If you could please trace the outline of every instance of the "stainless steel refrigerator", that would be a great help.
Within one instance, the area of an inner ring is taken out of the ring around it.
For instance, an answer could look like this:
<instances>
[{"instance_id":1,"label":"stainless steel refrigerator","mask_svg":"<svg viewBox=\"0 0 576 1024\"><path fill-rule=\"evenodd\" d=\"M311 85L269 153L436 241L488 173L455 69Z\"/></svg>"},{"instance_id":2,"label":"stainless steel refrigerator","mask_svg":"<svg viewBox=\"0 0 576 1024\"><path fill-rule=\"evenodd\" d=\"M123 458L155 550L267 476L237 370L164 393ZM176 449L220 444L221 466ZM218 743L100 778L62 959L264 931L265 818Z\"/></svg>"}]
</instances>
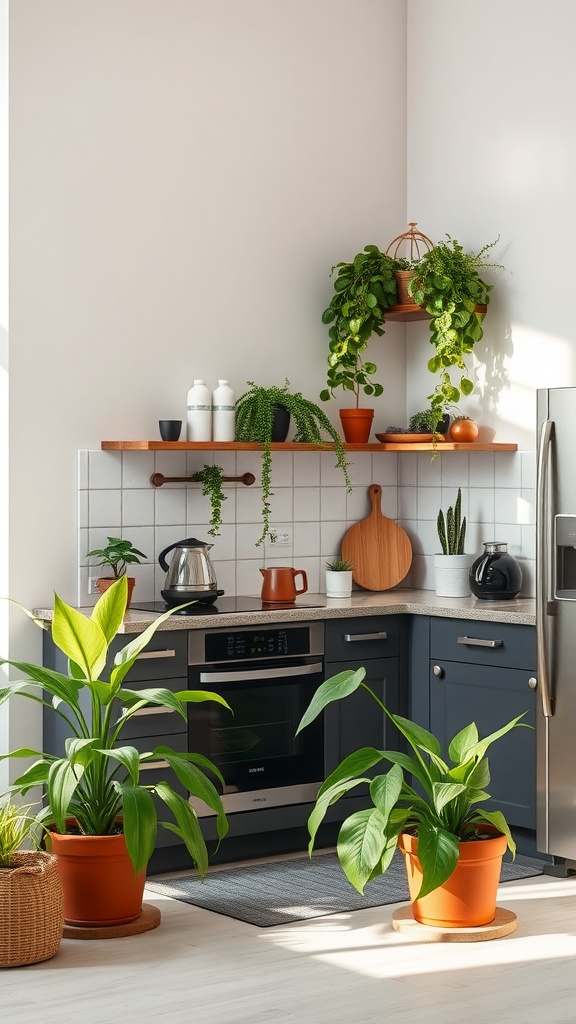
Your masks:
<instances>
[{"instance_id":1,"label":"stainless steel refrigerator","mask_svg":"<svg viewBox=\"0 0 576 1024\"><path fill-rule=\"evenodd\" d=\"M538 659L537 688L537 849L552 856L559 865L567 861L576 861L576 387L537 391L538 441L536 518L536 591Z\"/></svg>"}]
</instances>

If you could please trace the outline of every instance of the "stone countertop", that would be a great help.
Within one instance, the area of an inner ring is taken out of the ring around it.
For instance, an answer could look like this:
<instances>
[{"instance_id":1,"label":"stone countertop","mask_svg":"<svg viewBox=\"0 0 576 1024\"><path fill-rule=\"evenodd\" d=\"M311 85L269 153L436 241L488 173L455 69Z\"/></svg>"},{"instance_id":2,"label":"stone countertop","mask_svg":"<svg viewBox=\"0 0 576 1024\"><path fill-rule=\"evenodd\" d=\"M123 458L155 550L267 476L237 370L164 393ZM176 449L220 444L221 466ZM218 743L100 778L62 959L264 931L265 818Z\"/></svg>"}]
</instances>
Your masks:
<instances>
[{"instance_id":1,"label":"stone countertop","mask_svg":"<svg viewBox=\"0 0 576 1024\"><path fill-rule=\"evenodd\" d=\"M247 612L171 616L159 626L159 630L183 630L269 624L377 615L410 614L527 625L535 625L535 600L531 598L520 598L502 601L484 601L472 597L455 599L439 597L432 591L397 588L386 592L354 591L350 598L332 599L320 594L306 594L306 601L317 601L318 607L299 606L297 599L292 608L270 609ZM128 609L120 633L139 633L158 617L155 613ZM43 619L52 619L52 610L35 609L34 614ZM81 609L85 614L90 614L91 608Z\"/></svg>"}]
</instances>

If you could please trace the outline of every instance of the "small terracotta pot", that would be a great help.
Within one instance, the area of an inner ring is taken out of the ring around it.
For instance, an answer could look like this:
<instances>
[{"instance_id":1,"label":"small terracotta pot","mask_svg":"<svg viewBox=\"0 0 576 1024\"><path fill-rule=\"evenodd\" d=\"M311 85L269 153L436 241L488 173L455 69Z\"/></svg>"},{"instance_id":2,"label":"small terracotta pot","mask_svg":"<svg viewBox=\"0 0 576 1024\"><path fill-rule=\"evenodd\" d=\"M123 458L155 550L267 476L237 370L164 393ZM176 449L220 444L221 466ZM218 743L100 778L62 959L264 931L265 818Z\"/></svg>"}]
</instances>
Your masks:
<instances>
[{"instance_id":1,"label":"small terracotta pot","mask_svg":"<svg viewBox=\"0 0 576 1024\"><path fill-rule=\"evenodd\" d=\"M398 270L394 272L396 282L397 296L397 301L399 305L410 305L417 306L408 290L409 283L414 276L415 270Z\"/></svg>"},{"instance_id":2,"label":"small terracotta pot","mask_svg":"<svg viewBox=\"0 0 576 1024\"><path fill-rule=\"evenodd\" d=\"M499 884L502 858L507 848L507 838L488 825L482 828L494 838L459 843L459 859L452 874L445 883L421 899L416 899L422 883L422 869L417 855L418 841L416 837L403 832L398 839L398 847L404 855L414 918L420 923L440 928L474 927L490 923L495 918L497 890Z\"/></svg>"},{"instance_id":3,"label":"small terracotta pot","mask_svg":"<svg viewBox=\"0 0 576 1024\"><path fill-rule=\"evenodd\" d=\"M470 443L476 441L479 433L479 429L476 423L471 419L460 419L453 422L450 427L449 432L449 439L455 442Z\"/></svg>"},{"instance_id":4,"label":"small terracotta pot","mask_svg":"<svg viewBox=\"0 0 576 1024\"><path fill-rule=\"evenodd\" d=\"M69 924L95 927L124 924L136 920L141 914L146 870L135 875L132 862L128 854L123 834L100 836L75 835L50 832L50 840L52 851L56 857L64 894L64 919Z\"/></svg>"},{"instance_id":5,"label":"small terracotta pot","mask_svg":"<svg viewBox=\"0 0 576 1024\"><path fill-rule=\"evenodd\" d=\"M355 408L350 409L340 409L339 413L346 442L363 444L367 443L369 438L374 414L374 409Z\"/></svg>"},{"instance_id":6,"label":"small terracotta pot","mask_svg":"<svg viewBox=\"0 0 576 1024\"><path fill-rule=\"evenodd\" d=\"M98 589L101 594L105 593L117 580L113 578L98 578L97 583ZM134 577L127 577L127 609L130 605L132 596L136 581Z\"/></svg>"}]
</instances>

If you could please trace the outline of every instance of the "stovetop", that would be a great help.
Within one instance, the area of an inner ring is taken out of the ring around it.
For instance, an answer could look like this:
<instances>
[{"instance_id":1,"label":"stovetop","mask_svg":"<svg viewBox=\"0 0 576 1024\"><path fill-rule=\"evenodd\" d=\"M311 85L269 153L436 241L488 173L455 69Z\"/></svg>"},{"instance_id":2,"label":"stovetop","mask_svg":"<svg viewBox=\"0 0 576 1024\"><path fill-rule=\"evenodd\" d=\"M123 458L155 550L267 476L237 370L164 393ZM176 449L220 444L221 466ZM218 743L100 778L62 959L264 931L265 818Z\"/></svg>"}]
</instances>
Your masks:
<instances>
[{"instance_id":1,"label":"stovetop","mask_svg":"<svg viewBox=\"0 0 576 1024\"><path fill-rule=\"evenodd\" d=\"M189 616L200 615L211 615L279 610L287 609L323 607L322 603L309 599L300 597L293 602L282 603L276 602L263 602L260 598L239 596L233 597L220 596L213 604L198 602L172 614ZM131 602L130 606L131 610L137 610L154 612L160 614L168 610L169 606L163 601L151 601L147 602Z\"/></svg>"}]
</instances>

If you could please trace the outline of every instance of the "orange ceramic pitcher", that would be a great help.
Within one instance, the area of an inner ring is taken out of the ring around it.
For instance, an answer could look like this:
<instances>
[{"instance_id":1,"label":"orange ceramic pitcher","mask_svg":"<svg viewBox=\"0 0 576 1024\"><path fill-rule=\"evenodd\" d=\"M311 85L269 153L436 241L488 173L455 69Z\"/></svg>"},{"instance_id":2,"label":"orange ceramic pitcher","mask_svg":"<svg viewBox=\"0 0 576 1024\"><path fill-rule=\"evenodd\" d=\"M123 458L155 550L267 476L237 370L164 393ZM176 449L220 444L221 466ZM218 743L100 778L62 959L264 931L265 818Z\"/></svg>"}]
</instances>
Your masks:
<instances>
[{"instance_id":1,"label":"orange ceramic pitcher","mask_svg":"<svg viewBox=\"0 0 576 1024\"><path fill-rule=\"evenodd\" d=\"M306 592L308 588L306 573L302 570L297 570L291 567L270 567L260 570L263 577L261 596L262 601L269 602L289 603L294 601L297 595ZM296 588L295 579L298 575L302 577L302 585L300 589Z\"/></svg>"}]
</instances>

